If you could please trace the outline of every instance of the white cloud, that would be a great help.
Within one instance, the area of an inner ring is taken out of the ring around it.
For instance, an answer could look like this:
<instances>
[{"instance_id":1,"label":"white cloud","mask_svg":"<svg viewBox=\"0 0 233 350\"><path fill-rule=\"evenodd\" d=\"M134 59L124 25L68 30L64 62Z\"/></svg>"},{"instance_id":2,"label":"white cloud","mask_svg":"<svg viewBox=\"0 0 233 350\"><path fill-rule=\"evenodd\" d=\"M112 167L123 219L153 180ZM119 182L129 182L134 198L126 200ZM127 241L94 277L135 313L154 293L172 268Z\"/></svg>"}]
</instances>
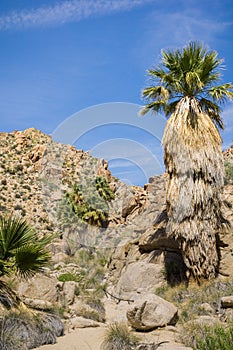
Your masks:
<instances>
[{"instance_id":1,"label":"white cloud","mask_svg":"<svg viewBox=\"0 0 233 350\"><path fill-rule=\"evenodd\" d=\"M154 0L67 0L53 6L45 6L34 9L17 11L11 12L7 15L0 16L0 30L8 29L12 28L44 26L53 25L58 25L70 22L77 22L82 20L91 16L102 15L108 14L121 11L126 11L138 6L140 6L153 1Z\"/></svg>"}]
</instances>

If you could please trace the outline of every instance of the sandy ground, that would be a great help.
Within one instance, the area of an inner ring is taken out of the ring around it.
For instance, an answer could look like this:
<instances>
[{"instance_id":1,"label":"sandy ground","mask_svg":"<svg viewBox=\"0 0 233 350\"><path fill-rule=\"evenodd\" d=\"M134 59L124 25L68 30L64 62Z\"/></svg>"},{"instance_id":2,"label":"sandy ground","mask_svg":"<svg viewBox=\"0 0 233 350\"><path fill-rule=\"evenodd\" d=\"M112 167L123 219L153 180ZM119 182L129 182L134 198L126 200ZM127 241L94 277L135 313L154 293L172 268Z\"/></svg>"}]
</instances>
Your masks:
<instances>
[{"instance_id":1,"label":"sandy ground","mask_svg":"<svg viewBox=\"0 0 233 350\"><path fill-rule=\"evenodd\" d=\"M103 341L107 326L107 325L117 321L118 322L126 322L126 311L129 306L127 302L122 302L117 304L110 299L105 300L106 318L107 324L100 327L93 328L78 328L66 334L62 337L57 337L57 343L53 345L44 345L36 349L38 350L101 350L101 345ZM156 344L162 341L169 341L170 344L171 345L165 344L161 345L158 349L172 350L173 346L171 342L173 342L175 334L174 327L170 327L170 333L168 328L159 331L155 331L148 333L141 333L140 336L142 342L153 342ZM176 350L178 344L176 342ZM182 350L183 347L179 348Z\"/></svg>"},{"instance_id":2,"label":"sandy ground","mask_svg":"<svg viewBox=\"0 0 233 350\"><path fill-rule=\"evenodd\" d=\"M45 345L36 349L39 350L101 350L101 344L103 340L104 334L106 327L98 327L96 328L87 328L77 329L69 333L62 337L57 337L57 343L53 345Z\"/></svg>"},{"instance_id":3,"label":"sandy ground","mask_svg":"<svg viewBox=\"0 0 233 350\"><path fill-rule=\"evenodd\" d=\"M74 330L67 334L62 337L57 337L57 343L53 345L45 345L36 349L41 350L100 350L102 344L107 325L105 326L93 328L79 328ZM121 302L120 304L116 304L115 302L110 299L105 299L106 318L107 324L112 323L116 321L121 322L126 322L126 310L128 306L128 302Z\"/></svg>"}]
</instances>

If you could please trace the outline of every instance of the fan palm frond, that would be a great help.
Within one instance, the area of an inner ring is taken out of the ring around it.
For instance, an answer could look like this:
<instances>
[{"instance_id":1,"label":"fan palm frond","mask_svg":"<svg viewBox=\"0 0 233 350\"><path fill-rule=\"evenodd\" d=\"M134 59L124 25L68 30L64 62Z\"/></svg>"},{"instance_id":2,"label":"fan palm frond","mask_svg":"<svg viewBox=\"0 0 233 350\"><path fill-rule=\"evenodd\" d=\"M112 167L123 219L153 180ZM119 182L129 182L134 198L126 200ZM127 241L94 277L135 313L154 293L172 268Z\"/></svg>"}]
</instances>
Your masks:
<instances>
[{"instance_id":1,"label":"fan palm frond","mask_svg":"<svg viewBox=\"0 0 233 350\"><path fill-rule=\"evenodd\" d=\"M28 277L40 270L50 261L50 255L46 248L53 238L53 236L46 236L39 238L37 233L33 229L24 219L11 216L0 217L0 273L3 275L9 274L16 270L21 276Z\"/></svg>"}]
</instances>

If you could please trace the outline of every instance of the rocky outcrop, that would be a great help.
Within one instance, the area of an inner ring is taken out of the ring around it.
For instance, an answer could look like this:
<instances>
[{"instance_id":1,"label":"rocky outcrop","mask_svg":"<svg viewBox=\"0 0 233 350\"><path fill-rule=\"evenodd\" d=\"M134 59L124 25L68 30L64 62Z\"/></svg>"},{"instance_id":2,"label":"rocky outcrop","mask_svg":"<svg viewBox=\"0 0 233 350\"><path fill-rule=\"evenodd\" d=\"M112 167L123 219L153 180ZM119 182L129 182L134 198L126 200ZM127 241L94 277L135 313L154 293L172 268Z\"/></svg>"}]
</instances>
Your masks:
<instances>
[{"instance_id":1,"label":"rocky outcrop","mask_svg":"<svg viewBox=\"0 0 233 350\"><path fill-rule=\"evenodd\" d=\"M172 304L161 298L153 294L149 294L145 295L142 295L139 301L136 301L130 310L127 311L127 318L130 324L134 329L144 331L153 330L153 329L167 325L173 325L177 322L178 318L177 314L178 312L177 308Z\"/></svg>"},{"instance_id":2,"label":"rocky outcrop","mask_svg":"<svg viewBox=\"0 0 233 350\"><path fill-rule=\"evenodd\" d=\"M140 262L135 262L128 265L122 270L121 275L115 289L116 295L122 298L130 298L130 294L134 293L138 293L153 292L157 288L161 286L164 282L163 268L162 265L150 263L143 261L138 261Z\"/></svg>"},{"instance_id":3,"label":"rocky outcrop","mask_svg":"<svg viewBox=\"0 0 233 350\"><path fill-rule=\"evenodd\" d=\"M70 321L68 329L79 327L94 327L105 321L105 310L96 308L78 295L82 268L74 264L65 264L64 261L77 257L80 247L94 249L103 248L111 252L108 267L106 295L108 291L114 298L126 299L107 311L106 322L114 321L113 316L120 321L126 319L126 314L133 327L140 330L148 330L155 329L162 334L158 327L175 323L177 310L174 306L154 295L148 296L149 292L154 293L156 289L167 283L174 285L186 279L186 271L177 243L166 235L167 216L166 211L166 176L153 176L143 188L135 186L127 186L112 176L105 161L92 158L89 153L78 150L73 146L59 144L52 141L50 137L35 129L0 134L0 208L2 212L11 212L24 217L38 230L38 234L53 233L57 237L50 246L55 266L52 271L45 271L43 275L35 277L31 280L19 284L19 295L27 305L38 310L66 307L65 315ZM106 226L98 227L78 221L73 216L69 217L70 211L66 212L67 207L60 207L66 192L69 192L76 183L86 186L86 178L95 179L96 176L105 176L116 198L108 204ZM227 181L224 190L223 199L225 203L225 232L219 232L218 240L220 261L219 278L233 278L233 186ZM184 349L178 340L166 335L163 341L170 342L159 345L158 349ZM223 316L229 319L233 317L229 298L221 300L221 307L224 308ZM206 322L212 318L216 319L215 310L209 305L202 305L200 310L204 313ZM60 274L72 274L79 282L69 280L64 282L58 281ZM232 162L232 150L225 154L228 162ZM90 298L94 290L85 290ZM109 306L109 300L105 301L106 310ZM61 220L60 211L65 212ZM134 303L128 302L134 299Z\"/></svg>"}]
</instances>

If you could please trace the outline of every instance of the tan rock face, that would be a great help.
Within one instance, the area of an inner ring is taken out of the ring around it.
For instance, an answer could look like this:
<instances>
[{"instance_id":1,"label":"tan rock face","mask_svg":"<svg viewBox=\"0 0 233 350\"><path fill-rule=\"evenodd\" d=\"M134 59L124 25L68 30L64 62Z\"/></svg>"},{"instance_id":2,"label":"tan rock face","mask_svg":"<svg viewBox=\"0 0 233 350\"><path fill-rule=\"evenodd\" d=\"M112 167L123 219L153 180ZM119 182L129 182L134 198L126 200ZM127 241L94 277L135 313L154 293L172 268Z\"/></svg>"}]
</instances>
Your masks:
<instances>
[{"instance_id":1,"label":"tan rock face","mask_svg":"<svg viewBox=\"0 0 233 350\"><path fill-rule=\"evenodd\" d=\"M158 264L149 263L141 261L139 262L135 262L130 264L122 271L121 276L118 283L116 287L116 294L120 297L127 297L127 295L134 292L143 293L150 291L154 291L157 288L161 286L164 281L163 270L163 266Z\"/></svg>"},{"instance_id":2,"label":"tan rock face","mask_svg":"<svg viewBox=\"0 0 233 350\"><path fill-rule=\"evenodd\" d=\"M225 276L229 278L233 278L233 185L227 185L224 187L223 200L225 203L224 216L227 221L225 226L225 230L219 233L220 243L219 241L220 249L220 265L219 269L220 275Z\"/></svg>"},{"instance_id":3,"label":"tan rock face","mask_svg":"<svg viewBox=\"0 0 233 350\"><path fill-rule=\"evenodd\" d=\"M224 308L233 308L233 295L229 296L222 297L220 301L221 301L221 306Z\"/></svg>"},{"instance_id":4,"label":"tan rock face","mask_svg":"<svg viewBox=\"0 0 233 350\"><path fill-rule=\"evenodd\" d=\"M139 330L152 330L156 328L171 324L174 325L178 319L177 316L178 309L174 305L159 297L153 294L145 295L129 309L127 313L127 317L128 321L133 328Z\"/></svg>"},{"instance_id":5,"label":"tan rock face","mask_svg":"<svg viewBox=\"0 0 233 350\"><path fill-rule=\"evenodd\" d=\"M102 324L93 320L85 318L78 316L76 317L74 317L69 320L70 326L70 328L74 329L77 328L85 328L96 327L100 327Z\"/></svg>"},{"instance_id":6,"label":"tan rock face","mask_svg":"<svg viewBox=\"0 0 233 350\"><path fill-rule=\"evenodd\" d=\"M20 282L19 284L18 291L19 295L23 300L24 298L31 299L35 299L40 300L54 304L57 300L57 288L56 290L57 281L55 278L42 275L36 275L31 279L27 281Z\"/></svg>"},{"instance_id":7,"label":"tan rock face","mask_svg":"<svg viewBox=\"0 0 233 350\"><path fill-rule=\"evenodd\" d=\"M63 299L65 304L70 305L74 303L76 290L77 289L76 282L72 281L66 281L68 282L64 282L62 288L62 293Z\"/></svg>"}]
</instances>

